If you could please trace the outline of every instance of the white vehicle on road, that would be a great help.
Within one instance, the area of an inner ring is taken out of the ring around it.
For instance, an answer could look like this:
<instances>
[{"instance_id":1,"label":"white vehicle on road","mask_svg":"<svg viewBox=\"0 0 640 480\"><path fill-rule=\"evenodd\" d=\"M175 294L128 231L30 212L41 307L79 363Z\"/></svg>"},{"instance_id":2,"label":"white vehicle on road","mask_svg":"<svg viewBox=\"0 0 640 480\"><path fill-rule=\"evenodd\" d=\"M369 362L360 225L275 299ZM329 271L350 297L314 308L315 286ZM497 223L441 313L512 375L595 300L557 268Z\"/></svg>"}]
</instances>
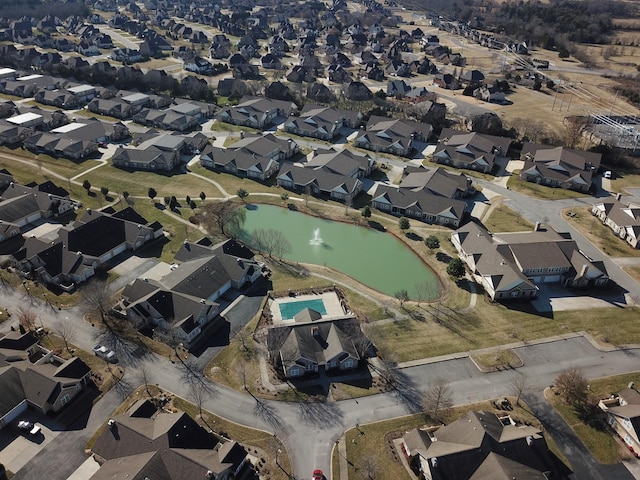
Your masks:
<instances>
[{"instance_id":1,"label":"white vehicle on road","mask_svg":"<svg viewBox=\"0 0 640 480\"><path fill-rule=\"evenodd\" d=\"M108 362L113 363L117 363L117 358L115 352L102 345L98 345L93 348L95 355L103 359Z\"/></svg>"}]
</instances>

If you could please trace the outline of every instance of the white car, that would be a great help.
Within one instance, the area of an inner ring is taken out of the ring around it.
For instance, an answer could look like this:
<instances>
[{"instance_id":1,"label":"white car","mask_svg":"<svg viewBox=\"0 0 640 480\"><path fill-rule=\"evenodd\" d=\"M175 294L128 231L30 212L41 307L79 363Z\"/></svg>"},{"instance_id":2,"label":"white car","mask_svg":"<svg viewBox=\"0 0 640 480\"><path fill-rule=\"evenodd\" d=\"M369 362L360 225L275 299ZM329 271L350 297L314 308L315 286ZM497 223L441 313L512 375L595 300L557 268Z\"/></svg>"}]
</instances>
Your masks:
<instances>
[{"instance_id":1,"label":"white car","mask_svg":"<svg viewBox=\"0 0 640 480\"><path fill-rule=\"evenodd\" d=\"M603 177L607 179L611 179L612 177L612 172L610 171L605 171L603 175Z\"/></svg>"},{"instance_id":2,"label":"white car","mask_svg":"<svg viewBox=\"0 0 640 480\"><path fill-rule=\"evenodd\" d=\"M22 420L18 422L18 428L22 431L29 433L29 435L35 436L39 434L41 431L41 427L35 424L28 421Z\"/></svg>"},{"instance_id":3,"label":"white car","mask_svg":"<svg viewBox=\"0 0 640 480\"><path fill-rule=\"evenodd\" d=\"M98 345L93 348L95 355L111 363L117 363L117 358L115 352L102 345Z\"/></svg>"}]
</instances>

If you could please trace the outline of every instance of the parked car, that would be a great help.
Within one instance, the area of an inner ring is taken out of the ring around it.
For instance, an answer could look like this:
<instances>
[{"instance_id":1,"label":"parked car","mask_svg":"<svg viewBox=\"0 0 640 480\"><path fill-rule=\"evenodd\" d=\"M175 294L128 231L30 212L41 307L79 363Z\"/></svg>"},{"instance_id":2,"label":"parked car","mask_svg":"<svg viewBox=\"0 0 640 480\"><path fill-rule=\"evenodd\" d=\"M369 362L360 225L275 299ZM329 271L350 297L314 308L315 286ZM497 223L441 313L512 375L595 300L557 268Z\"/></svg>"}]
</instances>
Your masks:
<instances>
[{"instance_id":1,"label":"parked car","mask_svg":"<svg viewBox=\"0 0 640 480\"><path fill-rule=\"evenodd\" d=\"M317 469L313 471L313 473L312 480L324 480L324 476L322 470Z\"/></svg>"},{"instance_id":2,"label":"parked car","mask_svg":"<svg viewBox=\"0 0 640 480\"><path fill-rule=\"evenodd\" d=\"M115 352L102 345L98 345L93 348L95 355L111 363L117 363L117 358Z\"/></svg>"},{"instance_id":3,"label":"parked car","mask_svg":"<svg viewBox=\"0 0 640 480\"><path fill-rule=\"evenodd\" d=\"M612 177L612 172L610 170L606 170L608 171L605 171L603 177L607 179L611 179Z\"/></svg>"},{"instance_id":4,"label":"parked car","mask_svg":"<svg viewBox=\"0 0 640 480\"><path fill-rule=\"evenodd\" d=\"M18 428L22 431L29 434L29 435L34 436L38 435L41 431L41 427L37 425L36 424L25 420L22 420L18 422Z\"/></svg>"}]
</instances>

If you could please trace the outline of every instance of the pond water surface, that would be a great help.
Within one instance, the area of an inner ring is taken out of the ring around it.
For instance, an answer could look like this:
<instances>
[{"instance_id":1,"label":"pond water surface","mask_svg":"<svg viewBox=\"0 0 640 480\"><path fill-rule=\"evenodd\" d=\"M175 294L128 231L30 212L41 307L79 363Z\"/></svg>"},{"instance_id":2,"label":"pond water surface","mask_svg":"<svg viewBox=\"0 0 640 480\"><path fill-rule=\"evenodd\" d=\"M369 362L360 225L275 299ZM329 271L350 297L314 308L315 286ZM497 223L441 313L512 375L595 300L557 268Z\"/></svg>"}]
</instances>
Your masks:
<instances>
[{"instance_id":1,"label":"pond water surface","mask_svg":"<svg viewBox=\"0 0 640 480\"><path fill-rule=\"evenodd\" d=\"M412 299L417 299L416 288L418 284L429 284L428 294L422 294L423 300L428 296L435 299L439 294L439 285L436 277L427 265L412 251L393 235L364 227L321 219L287 209L269 205L249 205L240 238L251 245L251 234L257 229L275 229L281 231L291 244L291 251L285 254L285 258L293 261L327 266L339 271L376 290L392 296L400 290L406 290Z\"/></svg>"}]
</instances>

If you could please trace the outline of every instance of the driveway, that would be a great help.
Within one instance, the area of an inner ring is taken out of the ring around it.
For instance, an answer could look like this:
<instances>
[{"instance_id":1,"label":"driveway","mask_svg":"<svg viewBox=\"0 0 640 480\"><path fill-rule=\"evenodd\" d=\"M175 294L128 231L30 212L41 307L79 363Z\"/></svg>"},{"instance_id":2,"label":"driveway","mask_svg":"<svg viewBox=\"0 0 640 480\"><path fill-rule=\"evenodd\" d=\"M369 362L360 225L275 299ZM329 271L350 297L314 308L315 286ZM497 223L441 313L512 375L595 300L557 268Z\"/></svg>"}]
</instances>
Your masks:
<instances>
[{"instance_id":1,"label":"driveway","mask_svg":"<svg viewBox=\"0 0 640 480\"><path fill-rule=\"evenodd\" d=\"M137 278L144 276L145 273L154 267L159 263L156 259L140 257L134 254L127 252L117 257L117 264L110 270L119 276L109 285L113 292L125 287L128 284L132 282Z\"/></svg>"},{"instance_id":2,"label":"driveway","mask_svg":"<svg viewBox=\"0 0 640 480\"><path fill-rule=\"evenodd\" d=\"M597 462L581 441L575 435L571 429L545 399L543 394L529 394L523 396L524 401L530 406L534 415L543 423L547 434L551 436L567 458L571 465L574 473L571 477L577 480L584 480L588 479L597 480L634 480L634 477L622 463L611 465L603 465Z\"/></svg>"}]
</instances>

